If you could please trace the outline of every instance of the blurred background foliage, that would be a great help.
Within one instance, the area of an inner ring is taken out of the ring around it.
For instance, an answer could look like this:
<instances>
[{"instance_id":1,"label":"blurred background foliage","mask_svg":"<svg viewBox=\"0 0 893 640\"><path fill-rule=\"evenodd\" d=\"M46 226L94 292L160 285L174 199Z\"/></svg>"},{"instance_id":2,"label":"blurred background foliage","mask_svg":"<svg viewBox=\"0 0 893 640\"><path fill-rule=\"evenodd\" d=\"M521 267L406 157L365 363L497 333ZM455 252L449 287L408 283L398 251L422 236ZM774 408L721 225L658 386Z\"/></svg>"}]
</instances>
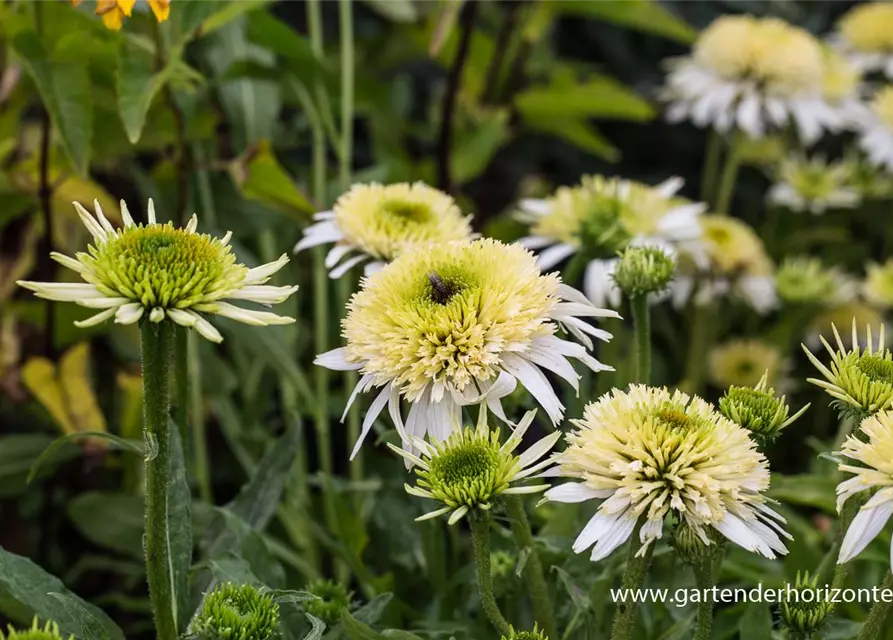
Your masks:
<instances>
[{"instance_id":1,"label":"blurred background foliage","mask_svg":"<svg viewBox=\"0 0 893 640\"><path fill-rule=\"evenodd\" d=\"M543 195L588 173L618 174L654 184L674 174L686 178L685 195L696 199L707 136L700 129L664 123L656 95L664 77L662 59L686 52L699 29L724 12L778 15L823 34L852 3L789 1L670 1L413 2L409 0L351 2L356 74L352 97L342 92L339 2L321 2L323 55L309 39L305 2L173 0L170 19L159 25L141 2L120 31L110 31L93 15L94 3L49 1L0 3L0 446L0 547L29 557L116 620L130 638L151 637L141 555L140 396L137 331L109 324L81 330L71 324L91 313L79 306L47 304L15 290L15 279L54 280L63 275L47 257L51 249L73 254L90 240L70 203L97 200L115 222L122 197L138 212L153 197L161 219L183 221L195 211L205 232L232 230L236 256L250 266L291 250L314 211L327 209L350 181L424 181L454 193L478 230L511 241L524 233L512 216L518 197ZM195 485L204 501L195 508L202 555L195 572L251 578L275 588L299 588L322 576L336 576L354 590L354 617L331 628L326 638L482 638L491 632L477 618L466 540L439 524L411 522L421 507L403 495L403 465L379 447L360 469L347 463L350 443L338 418L345 399L343 381L331 376L324 433L314 426L322 400L313 386L312 358L321 342L336 345L344 298L303 253L279 279L302 285L283 313L299 318L295 326L262 329L222 321L223 347L189 341L201 384L185 402L197 427L188 453L211 480ZM784 363L795 407L812 400L814 408L768 452L777 473L772 483L796 540L784 561L775 563L732 549L720 583L779 586L799 569L817 565L829 545L835 480L831 463L816 457L830 446L838 423L819 393L802 383L809 368L798 347L809 317L776 314L764 319L743 308L724 306L716 313L718 342L738 337L768 337ZM618 581L622 558L594 565L567 552L579 516L551 504L533 512L564 619L572 621L567 638L595 638L613 614L607 590ZM885 206L828 214L817 227L803 217L785 217L766 241L772 257L809 252L854 271L889 253ZM656 380L675 385L688 348L690 318L664 305L655 316ZM769 604L739 604L719 610L714 638L768 639L774 618ZM765 227L767 177L759 167L745 168L731 210L759 230ZM519 565L506 534L497 552L497 586L511 618L530 616L517 594ZM644 608L648 638L686 638L693 611L668 605ZM312 124L321 123L327 142L325 182L313 187ZM29 472L51 441L82 432L109 432L119 439L75 438L44 455L30 484ZM333 288L327 323L314 322L313 297L320 285ZM10 604L9 585L0 580L0 615L22 623L31 614ZM680 587L692 582L658 551L655 572ZM877 585L885 558L850 577L854 585ZM598 377L598 390L625 383L624 366ZM412 629L416 635L379 635L366 626ZM853 636L846 620L829 630L828 639ZM336 498L333 512L324 510L320 495L326 485ZM616 362L626 358L623 325L617 331ZM348 123L339 119L345 97L356 107ZM859 605L844 605L846 617L864 618ZM293 637L303 638L307 624L298 616ZM844 144L832 138L823 142L834 153ZM568 397L573 416L582 400ZM380 438L395 437L382 422ZM720 388L704 390L715 401Z\"/></svg>"}]
</instances>

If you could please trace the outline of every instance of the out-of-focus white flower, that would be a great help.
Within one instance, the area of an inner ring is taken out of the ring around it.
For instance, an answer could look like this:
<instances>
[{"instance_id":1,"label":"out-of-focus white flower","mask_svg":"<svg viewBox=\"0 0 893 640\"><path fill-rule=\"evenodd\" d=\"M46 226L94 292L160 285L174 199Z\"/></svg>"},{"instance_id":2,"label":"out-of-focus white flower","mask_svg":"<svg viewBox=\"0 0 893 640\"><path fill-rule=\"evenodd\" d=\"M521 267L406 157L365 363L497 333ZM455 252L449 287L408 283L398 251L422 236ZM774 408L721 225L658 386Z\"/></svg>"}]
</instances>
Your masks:
<instances>
[{"instance_id":1,"label":"out-of-focus white flower","mask_svg":"<svg viewBox=\"0 0 893 640\"><path fill-rule=\"evenodd\" d=\"M841 18L838 24L837 32L832 40L836 47L855 65L862 71L880 71L893 79L893 6L888 2L872 2L857 5Z\"/></svg>"},{"instance_id":2,"label":"out-of-focus white flower","mask_svg":"<svg viewBox=\"0 0 893 640\"><path fill-rule=\"evenodd\" d=\"M713 128L722 133L738 128L753 138L762 137L771 128L783 128L793 121L802 140L808 144L817 140L825 130L836 131L848 124L842 107L850 104L839 95L831 102L825 88L825 64L821 44L808 32L776 18L757 18L742 15L720 17L702 32L690 56L672 60L663 97L670 103L667 116L672 121L690 120L698 126Z\"/></svg>"},{"instance_id":3,"label":"out-of-focus white flower","mask_svg":"<svg viewBox=\"0 0 893 640\"><path fill-rule=\"evenodd\" d=\"M530 234L519 241L524 247L540 251L537 258L541 268L547 270L568 258L586 260L583 290L593 304L616 307L620 304L621 292L614 282L612 276L617 265L617 252L629 246L657 246L672 256L681 249L703 262L701 230L698 220L706 205L689 201L676 195L684 182L679 178L672 178L654 187L637 182L600 176L585 176L579 186L559 188L549 199L522 199L520 218L531 225Z\"/></svg>"},{"instance_id":4,"label":"out-of-focus white flower","mask_svg":"<svg viewBox=\"0 0 893 640\"><path fill-rule=\"evenodd\" d=\"M875 96L871 103L871 115L864 124L860 136L859 144L873 164L883 167L888 171L893 172L893 85L884 88Z\"/></svg>"},{"instance_id":5,"label":"out-of-focus white flower","mask_svg":"<svg viewBox=\"0 0 893 640\"><path fill-rule=\"evenodd\" d=\"M828 163L822 156L809 159L802 157L791 157L781 162L778 173L778 180L770 189L767 196L770 202L781 205L798 212L809 211L814 214L822 214L828 209L857 207L861 201L860 193L851 184L852 169L847 162Z\"/></svg>"}]
</instances>

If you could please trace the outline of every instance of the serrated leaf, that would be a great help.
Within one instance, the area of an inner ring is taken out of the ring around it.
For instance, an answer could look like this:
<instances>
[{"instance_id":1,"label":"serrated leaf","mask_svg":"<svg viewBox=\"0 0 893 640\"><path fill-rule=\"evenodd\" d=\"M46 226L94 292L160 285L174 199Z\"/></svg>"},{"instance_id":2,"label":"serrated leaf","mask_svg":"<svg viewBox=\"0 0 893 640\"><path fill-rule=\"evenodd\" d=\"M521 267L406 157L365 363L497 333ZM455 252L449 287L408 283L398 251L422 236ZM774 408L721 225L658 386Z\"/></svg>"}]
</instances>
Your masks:
<instances>
[{"instance_id":1,"label":"serrated leaf","mask_svg":"<svg viewBox=\"0 0 893 640\"><path fill-rule=\"evenodd\" d=\"M419 19L419 13L414 3L410 0L362 0L365 5L381 16L395 23L412 23Z\"/></svg>"},{"instance_id":2,"label":"serrated leaf","mask_svg":"<svg viewBox=\"0 0 893 640\"><path fill-rule=\"evenodd\" d=\"M116 81L119 111L126 134L131 144L136 144L141 136L148 112L155 97L171 77L172 66L168 65L162 70L156 71L154 62L149 54L126 38L121 41L118 51Z\"/></svg>"},{"instance_id":3,"label":"serrated leaf","mask_svg":"<svg viewBox=\"0 0 893 640\"><path fill-rule=\"evenodd\" d=\"M27 558L13 554L0 547L0 610L12 620L26 624L35 616L42 620L52 620L58 623L65 638L70 634L85 634L85 624L89 624L90 633L96 633L93 620L104 630L105 635L100 637L112 640L124 640L124 633L106 614L69 591L60 580L47 572ZM90 636L79 635L80 640L89 640ZM88 621L86 613L93 619Z\"/></svg>"},{"instance_id":4,"label":"serrated leaf","mask_svg":"<svg viewBox=\"0 0 893 640\"><path fill-rule=\"evenodd\" d=\"M686 44L693 43L697 36L697 31L680 18L671 13L655 0L599 0L595 2L583 2L572 0L558 0L550 3L554 10L613 23L618 25L661 36Z\"/></svg>"},{"instance_id":5,"label":"serrated leaf","mask_svg":"<svg viewBox=\"0 0 893 640\"><path fill-rule=\"evenodd\" d=\"M18 34L12 39L12 45L24 68L34 81L54 128L58 132L63 147L73 166L82 175L86 175L90 157L93 126L93 99L89 74L89 59L82 54L89 49L84 41L87 35L82 33L72 33L56 44L52 56L34 31L26 31Z\"/></svg>"},{"instance_id":6,"label":"serrated leaf","mask_svg":"<svg viewBox=\"0 0 893 640\"><path fill-rule=\"evenodd\" d=\"M34 462L31 466L28 478L28 483L32 480L42 465L53 456L58 449L64 445L74 440L82 438L99 438L107 441L115 448L135 453L139 455L144 455L145 451L143 443L138 441L125 439L115 435L104 432L83 432L81 433L75 433L60 437L53 441Z\"/></svg>"},{"instance_id":7,"label":"serrated leaf","mask_svg":"<svg viewBox=\"0 0 893 640\"><path fill-rule=\"evenodd\" d=\"M74 636L80 640L109 640L110 636L107 630L93 612L86 608L82 602L76 599L69 594L50 592L50 596L56 598L70 615L73 626L77 625L77 630L73 632Z\"/></svg>"}]
</instances>

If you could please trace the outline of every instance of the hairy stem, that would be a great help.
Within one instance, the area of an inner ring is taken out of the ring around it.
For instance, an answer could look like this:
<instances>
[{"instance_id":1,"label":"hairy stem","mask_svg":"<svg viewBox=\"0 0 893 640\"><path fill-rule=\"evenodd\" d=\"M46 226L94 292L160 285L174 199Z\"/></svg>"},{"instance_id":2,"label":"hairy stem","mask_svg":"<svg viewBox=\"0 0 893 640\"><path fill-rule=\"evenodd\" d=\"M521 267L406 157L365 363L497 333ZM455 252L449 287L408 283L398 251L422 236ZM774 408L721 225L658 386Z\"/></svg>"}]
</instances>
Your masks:
<instances>
[{"instance_id":1,"label":"hairy stem","mask_svg":"<svg viewBox=\"0 0 893 640\"><path fill-rule=\"evenodd\" d=\"M715 210L718 214L729 215L729 209L737 180L741 160L739 144L733 139L727 154L721 177L715 204Z\"/></svg>"},{"instance_id":2,"label":"hairy stem","mask_svg":"<svg viewBox=\"0 0 893 640\"><path fill-rule=\"evenodd\" d=\"M170 547L168 537L168 487L171 481L171 450L168 412L170 397L170 359L174 336L172 324L168 322L156 323L144 321L141 328L141 347L143 382L144 435L148 450L145 465L145 523L144 548L150 596L159 640L177 640L177 629Z\"/></svg>"},{"instance_id":3,"label":"hairy stem","mask_svg":"<svg viewBox=\"0 0 893 640\"><path fill-rule=\"evenodd\" d=\"M471 527L473 548L477 577L479 595L482 608L490 621L499 633L507 637L511 636L511 627L502 614L496 602L493 591L490 561L489 526L489 512L477 509L470 513L469 521Z\"/></svg>"},{"instance_id":4,"label":"hairy stem","mask_svg":"<svg viewBox=\"0 0 893 640\"><path fill-rule=\"evenodd\" d=\"M635 383L648 384L650 380L651 365L650 310L647 295L638 295L630 297L630 304L633 318L635 337L634 343L635 365L634 371Z\"/></svg>"},{"instance_id":5,"label":"hairy stem","mask_svg":"<svg viewBox=\"0 0 893 640\"><path fill-rule=\"evenodd\" d=\"M707 203L711 202L715 194L720 158L722 142L721 136L715 131L711 129L708 134L707 146L701 181L701 201Z\"/></svg>"},{"instance_id":6,"label":"hairy stem","mask_svg":"<svg viewBox=\"0 0 893 640\"><path fill-rule=\"evenodd\" d=\"M705 597L698 603L697 616L697 627L694 640L709 640L711 636L712 625L713 621L713 603L711 599ZM707 557L699 560L693 564L693 568L697 587L704 593L712 588L715 582L714 577L714 564L711 557Z\"/></svg>"},{"instance_id":7,"label":"hairy stem","mask_svg":"<svg viewBox=\"0 0 893 640\"><path fill-rule=\"evenodd\" d=\"M559 638L558 630L556 625L553 606L548 589L541 560L535 547L531 527L525 511L524 504L519 496L508 496L505 501L515 541L519 552L528 552L527 560L524 570L524 576L533 605L535 617L549 638Z\"/></svg>"},{"instance_id":8,"label":"hairy stem","mask_svg":"<svg viewBox=\"0 0 893 640\"><path fill-rule=\"evenodd\" d=\"M885 626L885 622L893 603L879 598L873 605L866 620L859 636L859 640L874 640L884 637ZM879 590L880 592L893 590L893 575L888 568Z\"/></svg>"},{"instance_id":9,"label":"hairy stem","mask_svg":"<svg viewBox=\"0 0 893 640\"><path fill-rule=\"evenodd\" d=\"M469 53L476 15L478 2L474 0L466 0L459 15L458 26L460 35L457 50L448 76L442 104L441 119L437 148L437 188L450 193L453 189L451 174L451 158L454 115L463 69Z\"/></svg>"},{"instance_id":10,"label":"hairy stem","mask_svg":"<svg viewBox=\"0 0 893 640\"><path fill-rule=\"evenodd\" d=\"M189 445L190 441L188 428L189 422L189 399L191 386L189 376L188 353L189 327L175 326L174 331L174 379L175 389L173 411L173 420L179 432L181 442L184 448L185 459L189 460Z\"/></svg>"},{"instance_id":11,"label":"hairy stem","mask_svg":"<svg viewBox=\"0 0 893 640\"><path fill-rule=\"evenodd\" d=\"M641 587L644 583L650 565L654 547L653 542L641 556L636 555L641 547L639 533L643 522L640 518L631 536L625 571L622 582L622 588L628 594ZM611 640L631 640L635 624L636 603L622 601L618 603L617 610L614 617Z\"/></svg>"}]
</instances>

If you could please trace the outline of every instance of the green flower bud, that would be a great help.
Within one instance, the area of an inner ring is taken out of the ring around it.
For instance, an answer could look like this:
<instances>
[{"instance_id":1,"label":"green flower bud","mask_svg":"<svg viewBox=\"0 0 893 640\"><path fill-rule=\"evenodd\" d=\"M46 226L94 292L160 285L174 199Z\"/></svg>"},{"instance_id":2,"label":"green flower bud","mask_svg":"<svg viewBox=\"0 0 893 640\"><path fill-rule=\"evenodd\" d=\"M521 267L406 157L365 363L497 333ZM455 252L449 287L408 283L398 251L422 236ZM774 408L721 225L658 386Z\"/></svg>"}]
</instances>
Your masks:
<instances>
[{"instance_id":1,"label":"green flower bud","mask_svg":"<svg viewBox=\"0 0 893 640\"><path fill-rule=\"evenodd\" d=\"M510 635L508 637L502 636L501 640L548 640L548 638L543 631L539 630L536 623L532 631L517 631L512 627L510 627L511 631Z\"/></svg>"},{"instance_id":2,"label":"green flower bud","mask_svg":"<svg viewBox=\"0 0 893 640\"><path fill-rule=\"evenodd\" d=\"M687 522L680 522L674 529L671 544L680 559L687 564L695 564L712 558L719 545L723 543L724 538L715 535L713 527L706 527L701 536Z\"/></svg>"},{"instance_id":3,"label":"green flower bud","mask_svg":"<svg viewBox=\"0 0 893 640\"><path fill-rule=\"evenodd\" d=\"M25 630L16 630L10 625L6 634L0 629L0 640L63 640L58 624L48 620L41 628L36 617L35 617L30 628ZM73 634L68 640L74 640Z\"/></svg>"},{"instance_id":4,"label":"green flower bud","mask_svg":"<svg viewBox=\"0 0 893 640\"><path fill-rule=\"evenodd\" d=\"M828 601L824 592L818 588L818 575L811 577L808 571L803 574L798 573L794 584L787 583L785 591L785 597L780 604L780 611L782 623L789 633L790 638L799 638L805 640L812 637L814 633L818 631L834 608L833 603Z\"/></svg>"},{"instance_id":5,"label":"green flower bud","mask_svg":"<svg viewBox=\"0 0 893 640\"><path fill-rule=\"evenodd\" d=\"M621 253L613 278L618 287L629 297L661 292L665 290L674 275L676 267L675 260L659 247L630 247Z\"/></svg>"},{"instance_id":6,"label":"green flower bud","mask_svg":"<svg viewBox=\"0 0 893 640\"><path fill-rule=\"evenodd\" d=\"M188 627L187 636L190 640L272 640L280 637L279 628L279 607L270 595L261 592L253 586L226 583L217 586L206 595L201 608Z\"/></svg>"},{"instance_id":7,"label":"green flower bud","mask_svg":"<svg viewBox=\"0 0 893 640\"><path fill-rule=\"evenodd\" d=\"M342 584L331 580L318 580L306 586L305 590L314 595L316 599L309 600L304 605L307 613L325 622L327 626L332 626L340 621L342 612L350 608L353 594Z\"/></svg>"},{"instance_id":8,"label":"green flower bud","mask_svg":"<svg viewBox=\"0 0 893 640\"><path fill-rule=\"evenodd\" d=\"M803 257L786 258L776 273L776 288L779 298L784 302L790 304L835 304L843 301L848 293L856 287L839 269L825 266L819 258Z\"/></svg>"},{"instance_id":9,"label":"green flower bud","mask_svg":"<svg viewBox=\"0 0 893 640\"><path fill-rule=\"evenodd\" d=\"M777 438L781 431L801 416L809 406L809 403L789 418L789 409L784 396L779 397L775 395L775 390L767 385L768 372L766 372L755 387L739 386L731 386L719 401L720 412L727 418L750 431L755 440L765 445Z\"/></svg>"}]
</instances>

